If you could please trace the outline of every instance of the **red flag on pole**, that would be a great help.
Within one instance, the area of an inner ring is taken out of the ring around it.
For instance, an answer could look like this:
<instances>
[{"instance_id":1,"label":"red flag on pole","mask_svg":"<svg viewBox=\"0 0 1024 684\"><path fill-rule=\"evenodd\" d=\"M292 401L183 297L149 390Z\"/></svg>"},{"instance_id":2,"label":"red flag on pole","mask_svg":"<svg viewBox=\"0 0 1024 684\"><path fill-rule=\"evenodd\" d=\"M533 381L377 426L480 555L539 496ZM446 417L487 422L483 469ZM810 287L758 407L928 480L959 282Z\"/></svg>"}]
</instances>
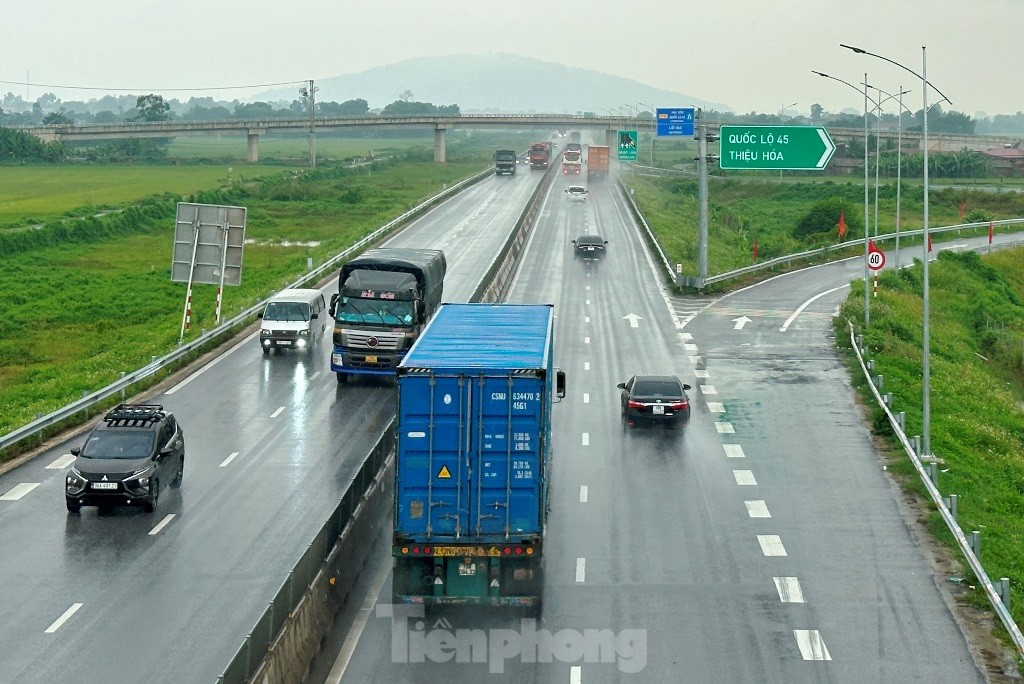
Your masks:
<instances>
[{"instance_id":1,"label":"red flag on pole","mask_svg":"<svg viewBox=\"0 0 1024 684\"><path fill-rule=\"evenodd\" d=\"M876 251L876 247L873 242L873 240L869 239L868 244L868 252L872 252Z\"/></svg>"},{"instance_id":2,"label":"red flag on pole","mask_svg":"<svg viewBox=\"0 0 1024 684\"><path fill-rule=\"evenodd\" d=\"M756 261L758 256L758 244L756 236L755 237L753 243L753 257L754 261Z\"/></svg>"},{"instance_id":3,"label":"red flag on pole","mask_svg":"<svg viewBox=\"0 0 1024 684\"><path fill-rule=\"evenodd\" d=\"M990 223L988 233L988 244L991 245L993 241L993 224L990 220Z\"/></svg>"},{"instance_id":4,"label":"red flag on pole","mask_svg":"<svg viewBox=\"0 0 1024 684\"><path fill-rule=\"evenodd\" d=\"M844 213L841 211L838 230L840 239L841 241L845 237L846 231L846 226L845 222Z\"/></svg>"},{"instance_id":5,"label":"red flag on pole","mask_svg":"<svg viewBox=\"0 0 1024 684\"><path fill-rule=\"evenodd\" d=\"M964 212L965 202L961 201L959 204L959 217L961 221L963 220L964 216Z\"/></svg>"}]
</instances>

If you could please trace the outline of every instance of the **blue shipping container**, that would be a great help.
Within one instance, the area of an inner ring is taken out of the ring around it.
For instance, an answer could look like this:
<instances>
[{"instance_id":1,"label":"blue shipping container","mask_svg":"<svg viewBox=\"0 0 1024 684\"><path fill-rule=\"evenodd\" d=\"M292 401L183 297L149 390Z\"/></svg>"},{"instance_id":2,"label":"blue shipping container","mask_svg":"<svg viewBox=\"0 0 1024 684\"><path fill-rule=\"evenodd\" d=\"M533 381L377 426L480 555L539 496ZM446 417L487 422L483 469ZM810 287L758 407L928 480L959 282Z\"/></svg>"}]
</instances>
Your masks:
<instances>
[{"instance_id":1,"label":"blue shipping container","mask_svg":"<svg viewBox=\"0 0 1024 684\"><path fill-rule=\"evenodd\" d=\"M395 600L430 602L481 602L537 605L540 580L540 560L546 511L553 373L553 308L549 305L443 304L398 368L398 450L395 487ZM421 585L423 577L434 578L437 583Z\"/></svg>"}]
</instances>

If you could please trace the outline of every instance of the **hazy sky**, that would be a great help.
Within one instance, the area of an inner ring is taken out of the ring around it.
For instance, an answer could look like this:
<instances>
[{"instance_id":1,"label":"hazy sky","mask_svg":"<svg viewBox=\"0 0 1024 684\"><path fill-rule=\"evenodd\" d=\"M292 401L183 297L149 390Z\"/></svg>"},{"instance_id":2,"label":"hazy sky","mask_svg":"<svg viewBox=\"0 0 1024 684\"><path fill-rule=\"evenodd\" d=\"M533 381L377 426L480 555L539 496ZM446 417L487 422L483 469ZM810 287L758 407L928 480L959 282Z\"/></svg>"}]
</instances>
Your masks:
<instances>
[{"instance_id":1,"label":"hazy sky","mask_svg":"<svg viewBox=\"0 0 1024 684\"><path fill-rule=\"evenodd\" d=\"M857 84L867 70L870 83L892 93L901 85L914 91L904 101L912 110L921 108L920 82L894 65L840 48L840 42L856 45L922 71L922 46L927 46L928 78L964 113L1011 114L1024 109L1024 43L1024 0L709 0L589 0L343 0L271 2L232 0L10 0L4 4L0 33L0 89L33 99L50 90L63 99L92 99L118 88L185 99L193 95L245 99L264 88L229 90L227 86L261 85L337 76L420 56L509 52L627 77L655 86L727 104L736 112L773 112L795 102L790 111L806 113L815 101L830 111L863 108L863 99L852 88L810 74L812 68ZM23 84L28 72L31 83L98 88L78 91ZM655 106L686 106L684 102L658 102Z\"/></svg>"}]
</instances>

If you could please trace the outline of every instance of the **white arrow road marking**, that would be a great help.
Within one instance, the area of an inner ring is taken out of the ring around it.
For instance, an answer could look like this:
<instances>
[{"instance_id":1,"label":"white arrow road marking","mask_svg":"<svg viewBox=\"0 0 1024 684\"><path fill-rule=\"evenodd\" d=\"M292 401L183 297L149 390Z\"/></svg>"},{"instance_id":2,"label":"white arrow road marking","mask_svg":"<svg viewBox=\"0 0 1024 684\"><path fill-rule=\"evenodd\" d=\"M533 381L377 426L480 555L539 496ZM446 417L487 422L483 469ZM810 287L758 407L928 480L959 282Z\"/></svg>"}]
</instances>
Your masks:
<instances>
[{"instance_id":1,"label":"white arrow road marking","mask_svg":"<svg viewBox=\"0 0 1024 684\"><path fill-rule=\"evenodd\" d=\"M805 603L800 585L797 577L773 577L781 602L786 603Z\"/></svg>"},{"instance_id":2,"label":"white arrow road marking","mask_svg":"<svg viewBox=\"0 0 1024 684\"><path fill-rule=\"evenodd\" d=\"M816 164L816 168L820 169L824 167L834 152L836 148L834 144L826 133L823 128L818 128L817 131L825 146L825 149L822 156Z\"/></svg>"},{"instance_id":3,"label":"white arrow road marking","mask_svg":"<svg viewBox=\"0 0 1024 684\"><path fill-rule=\"evenodd\" d=\"M777 535L757 535L757 539L762 551L765 556L785 557L787 554L781 541L781 538Z\"/></svg>"},{"instance_id":4,"label":"white arrow road marking","mask_svg":"<svg viewBox=\"0 0 1024 684\"><path fill-rule=\"evenodd\" d=\"M744 502L748 512L748 516L752 518L771 518L771 516L764 500L752 500Z\"/></svg>"},{"instance_id":5,"label":"white arrow road marking","mask_svg":"<svg viewBox=\"0 0 1024 684\"><path fill-rule=\"evenodd\" d=\"M44 633L51 634L55 632L69 619L84 605L81 603L74 603L55 621L46 629Z\"/></svg>"},{"instance_id":6,"label":"white arrow road marking","mask_svg":"<svg viewBox=\"0 0 1024 684\"><path fill-rule=\"evenodd\" d=\"M821 638L818 630L792 630L797 641L799 649L804 660L831 660L831 657L826 646Z\"/></svg>"},{"instance_id":7,"label":"white arrow road marking","mask_svg":"<svg viewBox=\"0 0 1024 684\"><path fill-rule=\"evenodd\" d=\"M72 454L65 454L46 466L46 469L60 470L72 464L75 460L75 456Z\"/></svg>"},{"instance_id":8,"label":"white arrow road marking","mask_svg":"<svg viewBox=\"0 0 1024 684\"><path fill-rule=\"evenodd\" d=\"M0 501L15 501L20 499L40 485L42 483L20 483L0 497Z\"/></svg>"},{"instance_id":9,"label":"white arrow road marking","mask_svg":"<svg viewBox=\"0 0 1024 684\"><path fill-rule=\"evenodd\" d=\"M585 580L585 558L579 557L576 561L576 568L575 579L576 583L583 583Z\"/></svg>"},{"instance_id":10,"label":"white arrow road marking","mask_svg":"<svg viewBox=\"0 0 1024 684\"><path fill-rule=\"evenodd\" d=\"M725 455L729 458L744 458L745 456L742 446L738 444L724 444Z\"/></svg>"},{"instance_id":11,"label":"white arrow road marking","mask_svg":"<svg viewBox=\"0 0 1024 684\"><path fill-rule=\"evenodd\" d=\"M158 534L175 516L175 514L169 514L147 534L150 536L154 536Z\"/></svg>"},{"instance_id":12,"label":"white arrow road marking","mask_svg":"<svg viewBox=\"0 0 1024 684\"><path fill-rule=\"evenodd\" d=\"M733 470L734 478L737 484L743 486L754 486L758 484L751 470Z\"/></svg>"},{"instance_id":13,"label":"white arrow road marking","mask_svg":"<svg viewBox=\"0 0 1024 684\"><path fill-rule=\"evenodd\" d=\"M624 319L630 321L631 328L639 328L638 321L645 319L636 314L632 313L622 317Z\"/></svg>"},{"instance_id":14,"label":"white arrow road marking","mask_svg":"<svg viewBox=\"0 0 1024 684\"><path fill-rule=\"evenodd\" d=\"M744 315L738 318L732 319L735 324L734 326L734 330L742 330L746 323L752 322L753 320Z\"/></svg>"},{"instance_id":15,"label":"white arrow road marking","mask_svg":"<svg viewBox=\"0 0 1024 684\"><path fill-rule=\"evenodd\" d=\"M835 291L849 287L849 283L820 293L812 297L799 306L797 309L784 323L779 332L786 332L789 326L802 311L810 304L819 298Z\"/></svg>"}]
</instances>

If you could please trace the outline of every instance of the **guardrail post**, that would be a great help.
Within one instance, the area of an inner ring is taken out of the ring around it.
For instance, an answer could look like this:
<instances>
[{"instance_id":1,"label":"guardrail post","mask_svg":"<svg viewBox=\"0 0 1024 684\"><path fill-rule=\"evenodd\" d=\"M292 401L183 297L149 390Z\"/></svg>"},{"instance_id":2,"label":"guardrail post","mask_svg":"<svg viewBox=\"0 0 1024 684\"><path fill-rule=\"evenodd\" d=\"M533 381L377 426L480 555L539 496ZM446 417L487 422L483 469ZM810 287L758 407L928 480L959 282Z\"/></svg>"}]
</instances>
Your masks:
<instances>
[{"instance_id":1,"label":"guardrail post","mask_svg":"<svg viewBox=\"0 0 1024 684\"><path fill-rule=\"evenodd\" d=\"M123 386L120 391L120 397L123 401L126 397L126 390ZM122 371L120 373L120 378L122 379L126 376L126 372Z\"/></svg>"},{"instance_id":2,"label":"guardrail post","mask_svg":"<svg viewBox=\"0 0 1024 684\"><path fill-rule=\"evenodd\" d=\"M866 364L868 371L873 371L875 367L875 363L873 359L869 359Z\"/></svg>"},{"instance_id":3,"label":"guardrail post","mask_svg":"<svg viewBox=\"0 0 1024 684\"><path fill-rule=\"evenodd\" d=\"M973 552L976 558L980 559L980 531L975 530L971 532L970 539L970 544Z\"/></svg>"},{"instance_id":4,"label":"guardrail post","mask_svg":"<svg viewBox=\"0 0 1024 684\"><path fill-rule=\"evenodd\" d=\"M250 671L249 666L251 654L251 645L252 635L250 632L246 637L244 646L245 648L245 666L244 670L245 674L244 676L246 681L248 681L252 674Z\"/></svg>"},{"instance_id":5,"label":"guardrail post","mask_svg":"<svg viewBox=\"0 0 1024 684\"><path fill-rule=\"evenodd\" d=\"M928 464L929 466L929 477L934 485L938 488L938 475L939 473L938 464L933 461Z\"/></svg>"},{"instance_id":6,"label":"guardrail post","mask_svg":"<svg viewBox=\"0 0 1024 684\"><path fill-rule=\"evenodd\" d=\"M893 401L893 397L892 393L886 393L883 397L884 404L891 409Z\"/></svg>"},{"instance_id":7,"label":"guardrail post","mask_svg":"<svg viewBox=\"0 0 1024 684\"><path fill-rule=\"evenodd\" d=\"M914 435L911 441L912 441L914 452L916 456L920 457L921 453L921 439L920 435Z\"/></svg>"},{"instance_id":8,"label":"guardrail post","mask_svg":"<svg viewBox=\"0 0 1024 684\"><path fill-rule=\"evenodd\" d=\"M1010 582L1008 577L1002 577L1000 580L1000 586L999 593L1003 604L1007 612L1010 612Z\"/></svg>"},{"instance_id":9,"label":"guardrail post","mask_svg":"<svg viewBox=\"0 0 1024 684\"><path fill-rule=\"evenodd\" d=\"M151 355L151 361L150 363L151 365L156 363L157 357L156 355Z\"/></svg>"},{"instance_id":10,"label":"guardrail post","mask_svg":"<svg viewBox=\"0 0 1024 684\"><path fill-rule=\"evenodd\" d=\"M950 494L946 499L947 505L947 509L949 510L950 514L954 521L957 519L957 505L958 495L954 494Z\"/></svg>"},{"instance_id":11,"label":"guardrail post","mask_svg":"<svg viewBox=\"0 0 1024 684\"><path fill-rule=\"evenodd\" d=\"M901 411L896 414L896 418L899 429L901 433L905 433L905 425L906 415L904 411Z\"/></svg>"}]
</instances>

